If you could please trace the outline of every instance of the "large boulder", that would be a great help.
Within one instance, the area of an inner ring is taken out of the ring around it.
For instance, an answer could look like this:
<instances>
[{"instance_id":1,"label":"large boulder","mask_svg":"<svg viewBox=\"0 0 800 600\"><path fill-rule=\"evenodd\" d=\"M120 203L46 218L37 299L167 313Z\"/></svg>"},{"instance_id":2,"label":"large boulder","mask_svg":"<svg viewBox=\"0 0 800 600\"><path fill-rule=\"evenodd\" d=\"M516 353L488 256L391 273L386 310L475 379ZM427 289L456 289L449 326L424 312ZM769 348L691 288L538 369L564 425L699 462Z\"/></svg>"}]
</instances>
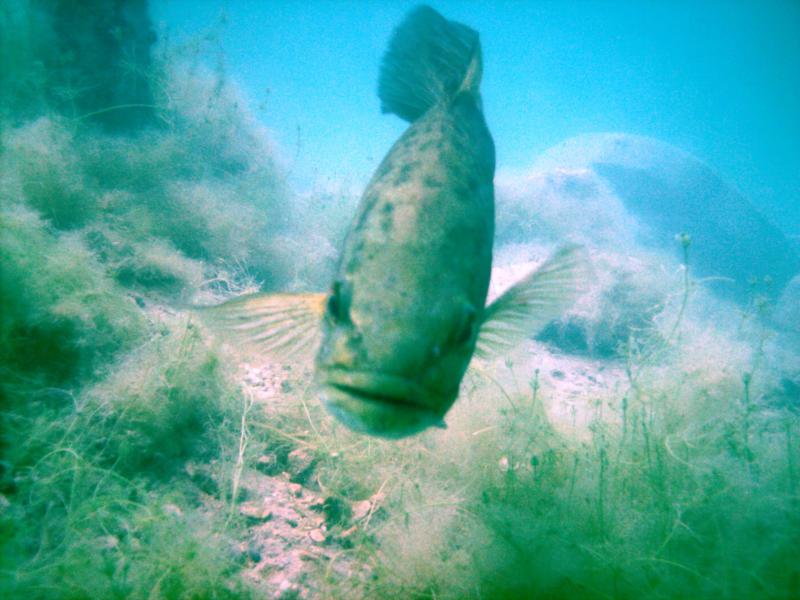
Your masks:
<instances>
[{"instance_id":1,"label":"large boulder","mask_svg":"<svg viewBox=\"0 0 800 600\"><path fill-rule=\"evenodd\" d=\"M744 303L756 292L776 298L790 279L800 271L800 258L788 238L772 224L744 197L699 159L666 143L647 137L615 133L581 135L567 140L544 153L525 175L500 178L498 182L498 243L521 242L530 234L576 239L597 247L667 249L681 256L681 245L675 242L675 235L686 233L691 237L690 263L695 276L709 278L708 284L718 295Z\"/></svg>"},{"instance_id":2,"label":"large boulder","mask_svg":"<svg viewBox=\"0 0 800 600\"><path fill-rule=\"evenodd\" d=\"M786 333L790 333L800 340L800 275L796 275L785 287L774 310L773 320L777 328Z\"/></svg>"}]
</instances>

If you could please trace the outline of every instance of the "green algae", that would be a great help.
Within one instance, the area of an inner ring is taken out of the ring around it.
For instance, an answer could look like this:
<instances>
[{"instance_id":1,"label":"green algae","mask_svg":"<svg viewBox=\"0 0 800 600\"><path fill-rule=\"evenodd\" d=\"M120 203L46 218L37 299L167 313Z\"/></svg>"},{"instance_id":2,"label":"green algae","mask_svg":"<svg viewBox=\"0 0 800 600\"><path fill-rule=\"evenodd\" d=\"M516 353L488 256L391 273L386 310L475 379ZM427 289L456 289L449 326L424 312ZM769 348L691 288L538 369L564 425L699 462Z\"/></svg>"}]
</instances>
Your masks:
<instances>
[{"instance_id":1,"label":"green algae","mask_svg":"<svg viewBox=\"0 0 800 600\"><path fill-rule=\"evenodd\" d=\"M790 598L800 596L799 428L795 390L772 363L763 333L742 340L714 322L686 322L672 335L674 319L638 310L634 330L662 333L615 344L604 367L621 372L620 385L585 398L586 426L578 433L560 428L550 409L563 392L535 370L541 358L525 349L504 363L470 373L447 429L395 444L356 436L333 423L307 391L307 377L294 375L284 401L270 412L248 411L233 373L237 360L209 343L179 307L255 286L309 288L324 285L336 259L348 207L336 194L291 199L266 136L233 84L173 48L155 49L136 66L146 95L127 95L105 80L105 97L83 98L65 82L82 62L74 55L61 67L53 58L58 34L44 3L12 2L0 8L0 50L0 436L0 596L14 598L244 598L258 595L241 580L246 561L233 548L243 534L235 517L237 471L253 468L259 454L272 453L283 463L296 447L310 454L318 465L309 481L337 507L371 498L375 505L341 552L372 567L373 579L346 579L318 566L322 597L451 598ZM640 287L626 285L607 305L650 306ZM250 436L247 449L240 445L245 424Z\"/></svg>"}]
</instances>

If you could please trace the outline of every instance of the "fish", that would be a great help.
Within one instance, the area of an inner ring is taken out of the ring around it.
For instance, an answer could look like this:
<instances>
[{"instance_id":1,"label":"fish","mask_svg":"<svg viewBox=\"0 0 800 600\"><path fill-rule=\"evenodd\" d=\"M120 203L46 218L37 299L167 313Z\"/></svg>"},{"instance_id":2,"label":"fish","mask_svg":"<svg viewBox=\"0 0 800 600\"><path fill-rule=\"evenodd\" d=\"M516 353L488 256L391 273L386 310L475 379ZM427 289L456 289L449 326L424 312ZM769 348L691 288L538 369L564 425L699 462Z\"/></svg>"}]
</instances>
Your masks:
<instances>
[{"instance_id":1,"label":"fish","mask_svg":"<svg viewBox=\"0 0 800 600\"><path fill-rule=\"evenodd\" d=\"M427 5L414 8L393 33L379 73L378 93L383 113L393 113L410 124L385 156L366 187L347 234L328 294L251 294L205 310L208 322L264 355L290 357L309 351L314 352L315 390L330 413L350 429L374 436L394 439L410 436L433 426L444 427L444 416L457 399L462 379L474 356L489 358L507 351L561 314L579 295L587 276L587 257L583 247L566 244L535 270L487 306L494 237L494 194L495 146L484 116L481 96L482 52L478 33L464 24L448 20Z\"/></svg>"}]
</instances>

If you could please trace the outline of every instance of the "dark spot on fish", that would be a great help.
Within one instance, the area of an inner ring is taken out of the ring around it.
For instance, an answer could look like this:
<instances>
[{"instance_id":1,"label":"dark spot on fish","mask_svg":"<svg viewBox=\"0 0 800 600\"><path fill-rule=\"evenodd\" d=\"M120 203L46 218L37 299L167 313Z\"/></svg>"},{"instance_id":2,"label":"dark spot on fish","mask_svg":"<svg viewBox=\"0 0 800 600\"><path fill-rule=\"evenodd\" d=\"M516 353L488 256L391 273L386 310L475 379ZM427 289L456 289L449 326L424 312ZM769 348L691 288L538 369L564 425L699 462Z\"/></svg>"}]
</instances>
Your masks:
<instances>
[{"instance_id":1,"label":"dark spot on fish","mask_svg":"<svg viewBox=\"0 0 800 600\"><path fill-rule=\"evenodd\" d=\"M432 188L437 188L442 186L442 182L437 179L431 175L426 175L423 179L423 183L425 187Z\"/></svg>"},{"instance_id":2,"label":"dark spot on fish","mask_svg":"<svg viewBox=\"0 0 800 600\"><path fill-rule=\"evenodd\" d=\"M395 185L401 185L408 182L410 180L411 166L410 164L405 164L399 171L394 181Z\"/></svg>"},{"instance_id":3,"label":"dark spot on fish","mask_svg":"<svg viewBox=\"0 0 800 600\"><path fill-rule=\"evenodd\" d=\"M457 162L453 161L447 161L447 169L448 175L452 180L457 181L461 181L467 179L471 176L466 168Z\"/></svg>"},{"instance_id":4,"label":"dark spot on fish","mask_svg":"<svg viewBox=\"0 0 800 600\"><path fill-rule=\"evenodd\" d=\"M392 170L393 164L391 160L388 160L388 156L387 159L382 162L376 172L374 176L376 178L381 178L387 174Z\"/></svg>"},{"instance_id":5,"label":"dark spot on fish","mask_svg":"<svg viewBox=\"0 0 800 600\"><path fill-rule=\"evenodd\" d=\"M332 319L334 323L350 323L350 316L349 312L350 308L352 287L344 281L340 280L336 280L333 284L331 292L327 300L326 307L326 313Z\"/></svg>"},{"instance_id":6,"label":"dark spot on fish","mask_svg":"<svg viewBox=\"0 0 800 600\"><path fill-rule=\"evenodd\" d=\"M354 226L354 231L360 231L364 226L369 215L376 203L381 198L376 188L371 191L368 195L364 197L363 202L364 206L362 211L359 216L357 221Z\"/></svg>"},{"instance_id":7,"label":"dark spot on fish","mask_svg":"<svg viewBox=\"0 0 800 600\"><path fill-rule=\"evenodd\" d=\"M462 185L454 186L453 192L453 196L460 202L464 203L469 202L473 195L466 186Z\"/></svg>"},{"instance_id":8,"label":"dark spot on fish","mask_svg":"<svg viewBox=\"0 0 800 600\"><path fill-rule=\"evenodd\" d=\"M394 206L392 202L387 202L382 206L381 211L385 214L390 214L394 211Z\"/></svg>"},{"instance_id":9,"label":"dark spot on fish","mask_svg":"<svg viewBox=\"0 0 800 600\"><path fill-rule=\"evenodd\" d=\"M436 145L439 147L442 145L440 140L437 145L437 140L431 139L420 145L419 149L421 152L425 152L429 150Z\"/></svg>"},{"instance_id":10,"label":"dark spot on fish","mask_svg":"<svg viewBox=\"0 0 800 600\"><path fill-rule=\"evenodd\" d=\"M346 273L350 275L356 273L360 266L361 262L359 255L353 255L350 260L346 266Z\"/></svg>"},{"instance_id":11,"label":"dark spot on fish","mask_svg":"<svg viewBox=\"0 0 800 600\"><path fill-rule=\"evenodd\" d=\"M356 242L352 249L349 260L346 265L346 272L349 274L356 272L360 266L361 262L361 258L365 243L362 235Z\"/></svg>"},{"instance_id":12,"label":"dark spot on fish","mask_svg":"<svg viewBox=\"0 0 800 600\"><path fill-rule=\"evenodd\" d=\"M461 316L461 321L457 326L453 336L453 340L456 345L463 345L472 339L475 334L476 321L476 310L471 306L466 306Z\"/></svg>"}]
</instances>

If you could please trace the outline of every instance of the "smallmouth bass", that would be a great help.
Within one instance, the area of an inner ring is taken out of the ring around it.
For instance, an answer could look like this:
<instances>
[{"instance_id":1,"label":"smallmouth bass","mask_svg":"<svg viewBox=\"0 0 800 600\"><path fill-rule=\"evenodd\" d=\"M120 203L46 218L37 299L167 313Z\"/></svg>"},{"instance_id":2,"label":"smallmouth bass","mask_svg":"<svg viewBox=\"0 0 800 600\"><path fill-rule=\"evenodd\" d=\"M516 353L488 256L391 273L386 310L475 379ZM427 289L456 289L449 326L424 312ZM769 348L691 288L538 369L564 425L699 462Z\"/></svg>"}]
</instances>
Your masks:
<instances>
[{"instance_id":1,"label":"smallmouth bass","mask_svg":"<svg viewBox=\"0 0 800 600\"><path fill-rule=\"evenodd\" d=\"M426 5L414 9L394 32L380 70L379 93L383 111L396 114L411 123L380 164L364 192L341 253L338 268L329 294L253 294L202 311L208 323L269 355L286 356L316 345L315 378L321 399L331 413L353 430L384 437L400 438L443 423L444 415L456 400L461 381L474 354L488 355L510 348L560 314L575 299L585 280L587 261L580 247L566 246L490 305L485 305L491 271L494 230L494 144L483 115L479 86L482 72L481 48L477 32L464 25L448 20Z\"/></svg>"}]
</instances>

